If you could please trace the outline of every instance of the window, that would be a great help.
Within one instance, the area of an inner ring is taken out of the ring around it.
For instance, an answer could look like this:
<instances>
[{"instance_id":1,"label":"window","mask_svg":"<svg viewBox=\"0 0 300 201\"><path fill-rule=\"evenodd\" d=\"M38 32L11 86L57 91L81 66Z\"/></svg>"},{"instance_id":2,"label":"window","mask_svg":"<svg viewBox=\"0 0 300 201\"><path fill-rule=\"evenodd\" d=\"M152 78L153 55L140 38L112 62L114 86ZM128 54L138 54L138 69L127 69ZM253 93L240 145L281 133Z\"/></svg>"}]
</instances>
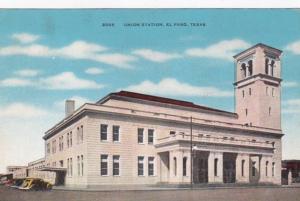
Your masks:
<instances>
[{"instance_id":1,"label":"window","mask_svg":"<svg viewBox=\"0 0 300 201\"><path fill-rule=\"evenodd\" d=\"M265 176L268 176L268 166L269 162L267 161L266 160L265 172Z\"/></svg>"},{"instance_id":2,"label":"window","mask_svg":"<svg viewBox=\"0 0 300 201\"><path fill-rule=\"evenodd\" d=\"M243 89L242 91L242 97L244 98L245 97L245 93Z\"/></svg>"},{"instance_id":3,"label":"window","mask_svg":"<svg viewBox=\"0 0 300 201\"><path fill-rule=\"evenodd\" d=\"M273 162L272 165L272 175L274 178L275 170L275 162Z\"/></svg>"},{"instance_id":4,"label":"window","mask_svg":"<svg viewBox=\"0 0 300 201\"><path fill-rule=\"evenodd\" d=\"M70 158L70 176L74 175L73 174L73 165L72 158Z\"/></svg>"},{"instance_id":5,"label":"window","mask_svg":"<svg viewBox=\"0 0 300 201\"><path fill-rule=\"evenodd\" d=\"M56 153L56 140L53 140L52 143L52 153Z\"/></svg>"},{"instance_id":6,"label":"window","mask_svg":"<svg viewBox=\"0 0 300 201\"><path fill-rule=\"evenodd\" d=\"M50 154L50 143L47 143L46 148L47 146L46 150L47 148L47 154Z\"/></svg>"},{"instance_id":7,"label":"window","mask_svg":"<svg viewBox=\"0 0 300 201\"><path fill-rule=\"evenodd\" d=\"M143 176L144 174L144 157L142 156L138 156L138 176Z\"/></svg>"},{"instance_id":8,"label":"window","mask_svg":"<svg viewBox=\"0 0 300 201\"><path fill-rule=\"evenodd\" d=\"M61 137L61 151L63 151L64 147L64 139L62 135Z\"/></svg>"},{"instance_id":9,"label":"window","mask_svg":"<svg viewBox=\"0 0 300 201\"><path fill-rule=\"evenodd\" d=\"M275 91L273 87L272 89L272 97L276 96L275 95L275 92L273 91Z\"/></svg>"},{"instance_id":10,"label":"window","mask_svg":"<svg viewBox=\"0 0 300 201\"><path fill-rule=\"evenodd\" d=\"M217 170L218 166L218 160L216 157L214 160L214 176L218 176L217 171L218 173L218 168Z\"/></svg>"},{"instance_id":11,"label":"window","mask_svg":"<svg viewBox=\"0 0 300 201\"><path fill-rule=\"evenodd\" d=\"M52 166L55 167L56 167L56 162L52 162Z\"/></svg>"},{"instance_id":12,"label":"window","mask_svg":"<svg viewBox=\"0 0 300 201\"><path fill-rule=\"evenodd\" d=\"M252 162L252 176L254 177L256 174L256 170L255 166L256 162Z\"/></svg>"},{"instance_id":13,"label":"window","mask_svg":"<svg viewBox=\"0 0 300 201\"><path fill-rule=\"evenodd\" d=\"M175 157L173 158L174 164L174 174L176 177L177 173L177 158Z\"/></svg>"},{"instance_id":14,"label":"window","mask_svg":"<svg viewBox=\"0 0 300 201\"><path fill-rule=\"evenodd\" d=\"M80 134L80 138L82 144L83 142L83 126L81 125Z\"/></svg>"},{"instance_id":15,"label":"window","mask_svg":"<svg viewBox=\"0 0 300 201\"><path fill-rule=\"evenodd\" d=\"M70 133L70 147L72 147L72 130Z\"/></svg>"},{"instance_id":16,"label":"window","mask_svg":"<svg viewBox=\"0 0 300 201\"><path fill-rule=\"evenodd\" d=\"M59 163L60 163L60 167L63 167L64 166L63 161L64 160L60 160Z\"/></svg>"},{"instance_id":17,"label":"window","mask_svg":"<svg viewBox=\"0 0 300 201\"><path fill-rule=\"evenodd\" d=\"M69 143L69 133L67 133L67 147L68 149L70 144Z\"/></svg>"},{"instance_id":18,"label":"window","mask_svg":"<svg viewBox=\"0 0 300 201\"><path fill-rule=\"evenodd\" d=\"M268 76L269 72L269 59L266 59L265 62L265 74L267 74Z\"/></svg>"},{"instance_id":19,"label":"window","mask_svg":"<svg viewBox=\"0 0 300 201\"><path fill-rule=\"evenodd\" d=\"M269 89L270 88L266 87L266 94L268 97L269 93Z\"/></svg>"},{"instance_id":20,"label":"window","mask_svg":"<svg viewBox=\"0 0 300 201\"><path fill-rule=\"evenodd\" d=\"M152 129L148 129L148 144L153 144L154 138L154 130Z\"/></svg>"},{"instance_id":21,"label":"window","mask_svg":"<svg viewBox=\"0 0 300 201\"><path fill-rule=\"evenodd\" d=\"M253 72L253 63L251 59L249 62L248 60L248 75L251 76L252 76Z\"/></svg>"},{"instance_id":22,"label":"window","mask_svg":"<svg viewBox=\"0 0 300 201\"><path fill-rule=\"evenodd\" d=\"M76 132L77 138L77 144L79 144L80 136L79 138L80 133L80 129L81 128L77 127L77 134Z\"/></svg>"},{"instance_id":23,"label":"window","mask_svg":"<svg viewBox=\"0 0 300 201\"><path fill-rule=\"evenodd\" d=\"M100 126L100 138L102 141L106 141L107 139L107 131L108 125L102 124Z\"/></svg>"},{"instance_id":24,"label":"window","mask_svg":"<svg viewBox=\"0 0 300 201\"><path fill-rule=\"evenodd\" d=\"M246 78L246 65L244 62L241 66L242 73L242 77L245 78Z\"/></svg>"},{"instance_id":25,"label":"window","mask_svg":"<svg viewBox=\"0 0 300 201\"><path fill-rule=\"evenodd\" d=\"M79 177L80 175L80 156L77 156L77 171Z\"/></svg>"},{"instance_id":26,"label":"window","mask_svg":"<svg viewBox=\"0 0 300 201\"><path fill-rule=\"evenodd\" d=\"M251 96L252 89L250 87L249 90L249 95Z\"/></svg>"},{"instance_id":27,"label":"window","mask_svg":"<svg viewBox=\"0 0 300 201\"><path fill-rule=\"evenodd\" d=\"M113 158L113 176L119 176L120 174L120 163L119 159L120 161L120 156L118 155L114 155Z\"/></svg>"},{"instance_id":28,"label":"window","mask_svg":"<svg viewBox=\"0 0 300 201\"><path fill-rule=\"evenodd\" d=\"M248 109L245 109L245 113L247 117L248 114Z\"/></svg>"},{"instance_id":29,"label":"window","mask_svg":"<svg viewBox=\"0 0 300 201\"><path fill-rule=\"evenodd\" d=\"M108 174L108 155L101 155L101 165L100 163L101 169L101 176L107 176Z\"/></svg>"},{"instance_id":30,"label":"window","mask_svg":"<svg viewBox=\"0 0 300 201\"><path fill-rule=\"evenodd\" d=\"M70 173L70 162L68 157L67 162L67 174L69 177Z\"/></svg>"},{"instance_id":31,"label":"window","mask_svg":"<svg viewBox=\"0 0 300 201\"><path fill-rule=\"evenodd\" d=\"M241 175L244 176L244 172L245 160L242 160L241 169Z\"/></svg>"},{"instance_id":32,"label":"window","mask_svg":"<svg viewBox=\"0 0 300 201\"><path fill-rule=\"evenodd\" d=\"M81 155L81 174L83 177L84 167L83 155Z\"/></svg>"},{"instance_id":33,"label":"window","mask_svg":"<svg viewBox=\"0 0 300 201\"><path fill-rule=\"evenodd\" d=\"M148 157L148 175L150 176L154 176L154 157Z\"/></svg>"},{"instance_id":34,"label":"window","mask_svg":"<svg viewBox=\"0 0 300 201\"><path fill-rule=\"evenodd\" d=\"M138 128L138 143L143 143L143 139L144 141L143 136L144 129L142 128Z\"/></svg>"},{"instance_id":35,"label":"window","mask_svg":"<svg viewBox=\"0 0 300 201\"><path fill-rule=\"evenodd\" d=\"M270 68L271 66L271 76L274 76L274 65L275 63L273 59L271 62Z\"/></svg>"},{"instance_id":36,"label":"window","mask_svg":"<svg viewBox=\"0 0 300 201\"><path fill-rule=\"evenodd\" d=\"M183 176L187 176L187 157L183 157Z\"/></svg>"},{"instance_id":37,"label":"window","mask_svg":"<svg viewBox=\"0 0 300 201\"><path fill-rule=\"evenodd\" d=\"M176 132L174 131L170 131L170 135L175 136L176 134Z\"/></svg>"},{"instance_id":38,"label":"window","mask_svg":"<svg viewBox=\"0 0 300 201\"><path fill-rule=\"evenodd\" d=\"M120 127L119 126L115 126L114 124L113 129L113 141L115 142L119 142L119 135Z\"/></svg>"},{"instance_id":39,"label":"window","mask_svg":"<svg viewBox=\"0 0 300 201\"><path fill-rule=\"evenodd\" d=\"M269 116L271 116L271 107L269 107Z\"/></svg>"}]
</instances>

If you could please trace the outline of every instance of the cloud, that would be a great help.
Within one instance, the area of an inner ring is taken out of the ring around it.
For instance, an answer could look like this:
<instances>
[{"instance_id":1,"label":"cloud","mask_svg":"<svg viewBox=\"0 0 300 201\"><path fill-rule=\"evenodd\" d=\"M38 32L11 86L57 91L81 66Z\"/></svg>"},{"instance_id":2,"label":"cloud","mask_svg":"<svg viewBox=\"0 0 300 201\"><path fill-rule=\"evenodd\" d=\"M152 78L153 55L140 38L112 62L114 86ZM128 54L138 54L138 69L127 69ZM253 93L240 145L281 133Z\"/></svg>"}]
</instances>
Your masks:
<instances>
[{"instance_id":1,"label":"cloud","mask_svg":"<svg viewBox=\"0 0 300 201\"><path fill-rule=\"evenodd\" d=\"M168 61L174 59L180 58L182 57L178 54L174 53L167 53L156 51L149 49L138 49L131 52L134 54L143 57L143 58L154 62L158 62L160 63Z\"/></svg>"},{"instance_id":2,"label":"cloud","mask_svg":"<svg viewBox=\"0 0 300 201\"><path fill-rule=\"evenodd\" d=\"M300 40L293 42L289 44L285 47L285 49L293 53L293 54L300 55Z\"/></svg>"},{"instance_id":3,"label":"cloud","mask_svg":"<svg viewBox=\"0 0 300 201\"><path fill-rule=\"evenodd\" d=\"M87 69L86 68L85 73L93 75L97 75L102 74L105 72L101 69L102 68L92 67Z\"/></svg>"},{"instance_id":4,"label":"cloud","mask_svg":"<svg viewBox=\"0 0 300 201\"><path fill-rule=\"evenodd\" d=\"M37 44L25 45L27 46L21 45L16 45L8 46L0 48L0 56L5 56L22 55L36 57L43 57L47 58L50 57L52 58L57 57L69 59L73 59L78 60L78 59L89 60L103 63L122 68L129 68L133 65L130 64L137 59L134 56L117 53L107 53L108 48L100 45L83 41L74 41L74 42L66 46L58 48L51 48L43 45Z\"/></svg>"},{"instance_id":5,"label":"cloud","mask_svg":"<svg viewBox=\"0 0 300 201\"><path fill-rule=\"evenodd\" d=\"M2 80L0 80L0 86L3 87L29 87L27 86L34 87L39 89L60 90L70 90L91 89L99 89L104 87L104 85L99 84L94 81L85 79L79 78L72 72L62 72L62 73L55 75L52 76L29 80L30 79L18 78L10 78Z\"/></svg>"},{"instance_id":6,"label":"cloud","mask_svg":"<svg viewBox=\"0 0 300 201\"><path fill-rule=\"evenodd\" d=\"M33 77L37 75L38 75L38 71L36 70L28 69L25 69L17 71L16 70L15 74L23 77Z\"/></svg>"},{"instance_id":7,"label":"cloud","mask_svg":"<svg viewBox=\"0 0 300 201\"><path fill-rule=\"evenodd\" d=\"M243 40L238 39L235 39L231 40L224 40L217 43L204 48L192 48L185 50L185 54L192 57L198 57L211 58L222 59L226 60L231 61L233 60L233 56L240 50L242 50L250 47L251 45L247 42Z\"/></svg>"},{"instance_id":8,"label":"cloud","mask_svg":"<svg viewBox=\"0 0 300 201\"><path fill-rule=\"evenodd\" d=\"M76 76L73 72L62 72L60 74L48 77L40 80L41 88L51 89L64 90L84 89L99 89L104 87L104 86L99 84L94 81L82 79L77 77Z\"/></svg>"},{"instance_id":9,"label":"cloud","mask_svg":"<svg viewBox=\"0 0 300 201\"><path fill-rule=\"evenodd\" d=\"M299 86L299 84L295 81L283 81L282 84L283 87L290 88Z\"/></svg>"},{"instance_id":10,"label":"cloud","mask_svg":"<svg viewBox=\"0 0 300 201\"><path fill-rule=\"evenodd\" d=\"M4 107L0 107L0 112L1 110L0 117L11 118L19 118L24 119L29 118L40 117L46 115L47 115L47 111L32 105L21 103L13 103Z\"/></svg>"},{"instance_id":11,"label":"cloud","mask_svg":"<svg viewBox=\"0 0 300 201\"><path fill-rule=\"evenodd\" d=\"M167 96L173 96L204 97L230 97L234 94L230 91L226 91L213 87L209 87L193 86L187 83L182 83L173 78L164 78L166 79L162 79L159 83L154 83L150 81L147 80L137 85L132 85L126 88L125 89L125 90L138 92L142 93L158 95Z\"/></svg>"},{"instance_id":12,"label":"cloud","mask_svg":"<svg viewBox=\"0 0 300 201\"><path fill-rule=\"evenodd\" d=\"M291 99L283 101L283 108L282 112L288 114L300 114L300 99Z\"/></svg>"},{"instance_id":13,"label":"cloud","mask_svg":"<svg viewBox=\"0 0 300 201\"><path fill-rule=\"evenodd\" d=\"M20 78L6 78L8 79L0 80L0 86L3 87L23 87L32 86L33 84L33 82L29 80Z\"/></svg>"},{"instance_id":14,"label":"cloud","mask_svg":"<svg viewBox=\"0 0 300 201\"><path fill-rule=\"evenodd\" d=\"M12 37L14 39L20 42L21 43L25 43L23 44L30 43L37 41L40 37L39 35L35 35L27 33L15 33L17 34L13 34Z\"/></svg>"}]
</instances>

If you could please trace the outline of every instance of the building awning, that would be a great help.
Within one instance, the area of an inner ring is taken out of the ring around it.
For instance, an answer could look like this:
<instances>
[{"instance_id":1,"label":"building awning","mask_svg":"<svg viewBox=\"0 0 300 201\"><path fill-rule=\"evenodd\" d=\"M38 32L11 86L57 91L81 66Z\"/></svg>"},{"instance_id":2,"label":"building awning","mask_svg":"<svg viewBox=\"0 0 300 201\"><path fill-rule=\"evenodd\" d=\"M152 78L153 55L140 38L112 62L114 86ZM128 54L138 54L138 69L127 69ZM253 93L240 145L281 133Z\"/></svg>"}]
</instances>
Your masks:
<instances>
[{"instance_id":1,"label":"building awning","mask_svg":"<svg viewBox=\"0 0 300 201\"><path fill-rule=\"evenodd\" d=\"M55 167L44 167L40 169L37 170L42 171L58 172L66 172L67 170L67 168Z\"/></svg>"}]
</instances>

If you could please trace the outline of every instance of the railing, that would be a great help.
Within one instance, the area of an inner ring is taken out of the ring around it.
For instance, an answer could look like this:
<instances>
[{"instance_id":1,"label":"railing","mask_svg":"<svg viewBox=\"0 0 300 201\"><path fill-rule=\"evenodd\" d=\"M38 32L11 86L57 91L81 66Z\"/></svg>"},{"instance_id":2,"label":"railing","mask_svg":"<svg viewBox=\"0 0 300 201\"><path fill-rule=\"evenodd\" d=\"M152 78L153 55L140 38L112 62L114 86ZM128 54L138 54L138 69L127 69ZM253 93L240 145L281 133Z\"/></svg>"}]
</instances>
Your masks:
<instances>
[{"instance_id":1,"label":"railing","mask_svg":"<svg viewBox=\"0 0 300 201\"><path fill-rule=\"evenodd\" d=\"M239 139L231 137L221 137L213 136L202 134L195 134L191 137L194 143L200 142L204 143L221 144L231 145L246 146L250 147L269 148L274 148L274 143L272 142L266 141L262 141L243 139ZM186 134L180 133L179 134L171 135L170 136L158 139L156 144L158 145L170 142L179 141L190 141L190 134Z\"/></svg>"}]
</instances>

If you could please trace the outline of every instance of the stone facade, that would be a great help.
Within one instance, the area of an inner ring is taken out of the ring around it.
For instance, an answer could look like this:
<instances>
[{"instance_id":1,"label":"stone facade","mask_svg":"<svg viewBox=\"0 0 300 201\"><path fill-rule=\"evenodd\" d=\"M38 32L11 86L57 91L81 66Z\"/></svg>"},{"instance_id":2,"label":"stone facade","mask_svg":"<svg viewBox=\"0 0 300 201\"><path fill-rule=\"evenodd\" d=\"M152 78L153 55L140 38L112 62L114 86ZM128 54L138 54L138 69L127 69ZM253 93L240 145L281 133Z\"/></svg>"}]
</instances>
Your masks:
<instances>
[{"instance_id":1,"label":"stone facade","mask_svg":"<svg viewBox=\"0 0 300 201\"><path fill-rule=\"evenodd\" d=\"M85 104L68 116L45 133L45 168L56 170L56 177L61 177L64 185L149 185L163 183L179 184L198 183L266 183L281 184L281 139L283 135L281 130L280 95L280 59L281 51L262 44L259 44L235 56L236 70L235 92L236 102L236 113L228 112L193 104L193 103L123 91L110 94L94 104ZM60 175L57 168L60 168Z\"/></svg>"}]
</instances>

